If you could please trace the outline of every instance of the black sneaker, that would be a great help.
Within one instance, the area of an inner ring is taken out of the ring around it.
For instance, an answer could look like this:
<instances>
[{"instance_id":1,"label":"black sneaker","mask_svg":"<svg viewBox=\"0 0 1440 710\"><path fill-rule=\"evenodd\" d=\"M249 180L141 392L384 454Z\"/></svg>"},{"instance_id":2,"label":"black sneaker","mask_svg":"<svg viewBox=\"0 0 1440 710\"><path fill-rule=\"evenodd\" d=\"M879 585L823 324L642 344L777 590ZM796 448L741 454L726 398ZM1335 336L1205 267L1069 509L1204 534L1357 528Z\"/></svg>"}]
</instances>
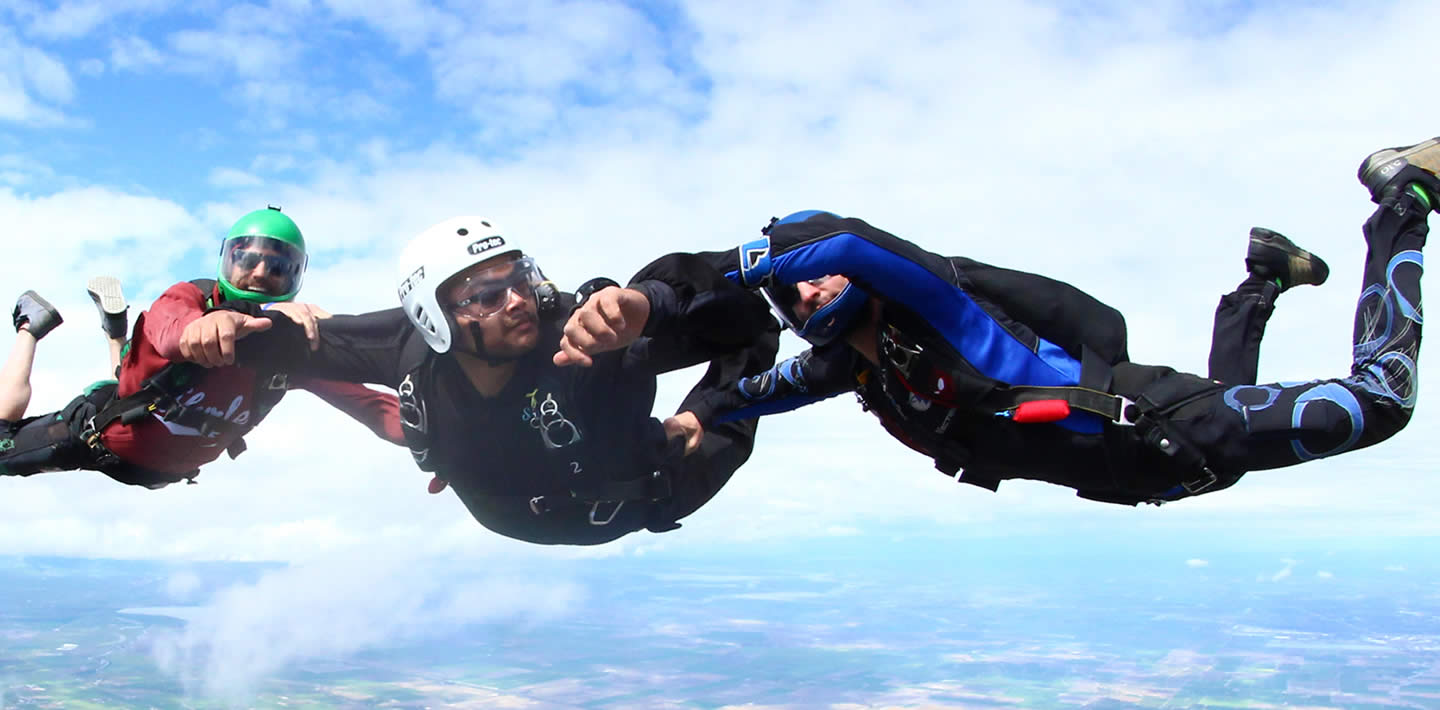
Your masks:
<instances>
[{"instance_id":1,"label":"black sneaker","mask_svg":"<svg viewBox=\"0 0 1440 710\"><path fill-rule=\"evenodd\" d=\"M1369 155L1362 163L1358 171L1359 180L1371 193L1373 202L1378 204L1388 195L1413 183L1418 183L1427 194L1427 203L1432 209L1440 208L1440 181L1440 136L1414 145L1379 150Z\"/></svg>"},{"instance_id":2,"label":"black sneaker","mask_svg":"<svg viewBox=\"0 0 1440 710\"><path fill-rule=\"evenodd\" d=\"M43 338L46 334L61 324L63 320L58 311L47 301L31 290L27 290L17 300L13 315L14 325L18 333L23 325L36 340Z\"/></svg>"},{"instance_id":3,"label":"black sneaker","mask_svg":"<svg viewBox=\"0 0 1440 710\"><path fill-rule=\"evenodd\" d=\"M90 279L87 283L87 291L94 302L101 316L103 330L109 339L124 339L128 333L128 307L119 279L108 276L98 276Z\"/></svg>"},{"instance_id":4,"label":"black sneaker","mask_svg":"<svg viewBox=\"0 0 1440 710\"><path fill-rule=\"evenodd\" d=\"M1328 265L1320 258L1299 247L1283 235L1265 228L1255 227L1250 230L1246 264L1249 272L1265 279L1278 281L1282 292L1294 286L1323 284L1329 276Z\"/></svg>"}]
</instances>

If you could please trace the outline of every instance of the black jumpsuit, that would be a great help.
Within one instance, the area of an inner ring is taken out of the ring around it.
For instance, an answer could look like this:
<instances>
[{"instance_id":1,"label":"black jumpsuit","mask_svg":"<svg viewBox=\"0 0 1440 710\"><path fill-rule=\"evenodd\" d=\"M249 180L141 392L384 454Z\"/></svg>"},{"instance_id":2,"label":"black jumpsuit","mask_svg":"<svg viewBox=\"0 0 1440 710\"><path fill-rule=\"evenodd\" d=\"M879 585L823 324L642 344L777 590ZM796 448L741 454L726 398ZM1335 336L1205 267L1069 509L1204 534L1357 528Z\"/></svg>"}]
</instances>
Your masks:
<instances>
[{"instance_id":1,"label":"black jumpsuit","mask_svg":"<svg viewBox=\"0 0 1440 710\"><path fill-rule=\"evenodd\" d=\"M1353 366L1347 376L1319 381L1255 384L1259 344L1277 289L1253 277L1222 299L1216 314L1209 378L1127 362L1124 324L1118 313L1066 284L965 259L934 254L858 220L825 215L772 227L767 239L742 246L726 271L731 280L753 286L747 264L766 263L766 278L793 283L829 274L841 274L885 304L879 323L881 366L875 367L842 342L813 349L718 393L719 421L788 410L846 391L855 391L893 437L934 458L940 469L988 489L1009 478L1036 479L1074 488L1084 497L1115 503L1160 502L1225 488L1249 471L1287 466L1368 446L1392 436L1408 423L1415 404L1421 318L1420 282L1429 211L1405 192L1383 204L1363 226L1369 248L1354 326ZM1159 403L1154 420L1165 428L1124 426L1078 410L1054 423L1022 423L979 406L993 391L1016 387L1102 387L1112 393ZM923 371L908 360L907 343L941 366ZM739 262L740 256L759 254L769 261ZM1088 371L1104 372L1101 379L1087 382Z\"/></svg>"},{"instance_id":2,"label":"black jumpsuit","mask_svg":"<svg viewBox=\"0 0 1440 710\"><path fill-rule=\"evenodd\" d=\"M707 428L700 450L683 457L652 416L657 374L708 361L709 369L678 410L701 408L719 384L762 372L774 364L779 331L763 299L727 282L714 266L717 256L676 255L661 258L641 271L630 284L648 295L652 308L645 335L626 349L595 355L593 367L556 367L552 362L569 309L542 316L540 344L518 362L514 376L498 395L485 398L472 387L452 354L434 353L400 309L323 320L320 349L310 352L301 329L282 315L271 329L236 342L238 360L339 380L380 384L397 389L411 449L421 467L448 482L480 524L502 535L542 544L600 544L643 528L662 532L709 500L753 451L756 422L738 422ZM661 470L669 491L655 500L605 500L604 490L588 496L571 491L605 481L641 482Z\"/></svg>"}]
</instances>

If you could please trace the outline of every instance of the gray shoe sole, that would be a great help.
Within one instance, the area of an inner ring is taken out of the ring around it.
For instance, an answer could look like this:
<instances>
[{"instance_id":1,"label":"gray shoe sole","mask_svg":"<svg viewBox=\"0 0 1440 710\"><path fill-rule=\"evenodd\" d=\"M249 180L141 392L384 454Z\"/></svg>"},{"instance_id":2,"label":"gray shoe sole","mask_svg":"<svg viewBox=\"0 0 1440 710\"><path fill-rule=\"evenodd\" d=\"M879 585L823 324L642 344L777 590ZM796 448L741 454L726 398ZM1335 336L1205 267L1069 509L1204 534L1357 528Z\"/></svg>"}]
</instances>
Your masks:
<instances>
[{"instance_id":1,"label":"gray shoe sole","mask_svg":"<svg viewBox=\"0 0 1440 710\"><path fill-rule=\"evenodd\" d=\"M1371 154L1363 161L1358 173L1359 181L1373 192L1383 186L1392 177L1407 165L1413 165L1434 174L1440 174L1440 136L1414 145L1384 149Z\"/></svg>"},{"instance_id":2,"label":"gray shoe sole","mask_svg":"<svg viewBox=\"0 0 1440 710\"><path fill-rule=\"evenodd\" d=\"M100 276L91 278L87 283L87 291L100 312L102 320L102 330L109 339L124 339L129 329L127 312L128 307L120 281L116 277Z\"/></svg>"},{"instance_id":3,"label":"gray shoe sole","mask_svg":"<svg viewBox=\"0 0 1440 710\"><path fill-rule=\"evenodd\" d=\"M87 283L87 291L103 315L111 315L124 314L128 306L120 282L116 277L100 276L91 278Z\"/></svg>"}]
</instances>

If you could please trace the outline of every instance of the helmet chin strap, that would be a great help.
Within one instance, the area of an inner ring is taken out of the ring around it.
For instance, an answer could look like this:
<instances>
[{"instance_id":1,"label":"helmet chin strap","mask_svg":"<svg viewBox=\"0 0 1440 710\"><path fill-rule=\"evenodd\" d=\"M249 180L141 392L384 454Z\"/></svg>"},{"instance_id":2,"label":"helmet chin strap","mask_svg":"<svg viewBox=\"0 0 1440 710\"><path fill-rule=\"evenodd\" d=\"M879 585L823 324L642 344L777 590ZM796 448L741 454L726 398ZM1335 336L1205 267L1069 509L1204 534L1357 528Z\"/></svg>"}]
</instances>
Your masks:
<instances>
[{"instance_id":1,"label":"helmet chin strap","mask_svg":"<svg viewBox=\"0 0 1440 710\"><path fill-rule=\"evenodd\" d=\"M472 346L468 354L480 359L490 366L496 367L519 360L529 353L528 352L517 355L505 356L495 355L487 352L484 346L483 333L478 323L470 322L469 329L472 341Z\"/></svg>"},{"instance_id":2,"label":"helmet chin strap","mask_svg":"<svg viewBox=\"0 0 1440 710\"><path fill-rule=\"evenodd\" d=\"M481 360L491 367L496 367L522 359L530 354L534 349L515 355L504 356L488 353L485 348L483 334L478 322L472 321L468 324L468 330L471 336L471 349L462 351ZM553 283L547 280L537 286L535 296L538 320L542 321L559 311L559 292ZM459 325L450 315L453 330ZM459 344L457 342L452 344L452 349Z\"/></svg>"}]
</instances>

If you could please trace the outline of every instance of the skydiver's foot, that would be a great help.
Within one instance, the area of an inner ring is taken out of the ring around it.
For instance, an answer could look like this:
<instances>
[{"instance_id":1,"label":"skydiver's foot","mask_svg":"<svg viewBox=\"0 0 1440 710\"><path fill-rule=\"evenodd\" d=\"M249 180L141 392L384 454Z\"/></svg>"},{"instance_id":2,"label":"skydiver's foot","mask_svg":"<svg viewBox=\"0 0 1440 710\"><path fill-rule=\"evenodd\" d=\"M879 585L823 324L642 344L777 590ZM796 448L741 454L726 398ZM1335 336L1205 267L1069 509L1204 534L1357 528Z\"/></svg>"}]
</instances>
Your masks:
<instances>
[{"instance_id":1,"label":"skydiver's foot","mask_svg":"<svg viewBox=\"0 0 1440 710\"><path fill-rule=\"evenodd\" d=\"M94 302L101 316L103 330L109 339L124 339L128 333L128 307L120 281L116 277L104 276L90 278L87 284L87 291Z\"/></svg>"},{"instance_id":2,"label":"skydiver's foot","mask_svg":"<svg viewBox=\"0 0 1440 710\"><path fill-rule=\"evenodd\" d=\"M27 290L17 300L13 314L13 320L17 333L24 327L36 340L40 339L64 321L58 310L32 290Z\"/></svg>"},{"instance_id":3,"label":"skydiver's foot","mask_svg":"<svg viewBox=\"0 0 1440 710\"><path fill-rule=\"evenodd\" d=\"M1403 189L1411 189L1421 203L1432 210L1440 209L1440 151L1440 136L1414 145L1379 150L1369 155L1362 163L1358 172L1359 181L1370 191L1373 202L1377 203Z\"/></svg>"},{"instance_id":4,"label":"skydiver's foot","mask_svg":"<svg viewBox=\"0 0 1440 710\"><path fill-rule=\"evenodd\" d=\"M1259 227L1250 229L1248 251L1246 259L1247 270L1259 277L1276 282L1282 292L1294 286L1323 284L1329 276L1329 266L1319 257L1299 247L1286 237L1274 231Z\"/></svg>"}]
</instances>

